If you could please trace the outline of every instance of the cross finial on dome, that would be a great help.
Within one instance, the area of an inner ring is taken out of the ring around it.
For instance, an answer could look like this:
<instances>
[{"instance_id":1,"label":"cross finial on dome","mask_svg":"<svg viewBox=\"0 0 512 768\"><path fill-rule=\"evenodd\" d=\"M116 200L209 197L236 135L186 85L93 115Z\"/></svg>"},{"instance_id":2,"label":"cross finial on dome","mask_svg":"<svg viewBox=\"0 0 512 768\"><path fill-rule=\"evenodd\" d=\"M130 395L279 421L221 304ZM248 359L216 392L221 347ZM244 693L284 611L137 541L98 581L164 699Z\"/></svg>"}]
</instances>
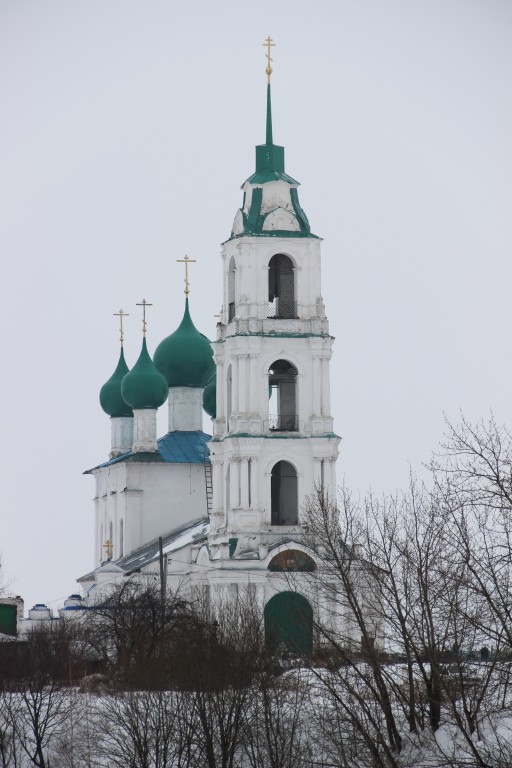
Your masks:
<instances>
[{"instance_id":1,"label":"cross finial on dome","mask_svg":"<svg viewBox=\"0 0 512 768\"><path fill-rule=\"evenodd\" d=\"M270 86L272 71L271 63L273 60L271 57L271 47L275 47L275 44L269 34L262 46L267 48L266 56L267 58L267 63L266 72L268 79L268 83Z\"/></svg>"},{"instance_id":2,"label":"cross finial on dome","mask_svg":"<svg viewBox=\"0 0 512 768\"><path fill-rule=\"evenodd\" d=\"M190 286L188 274L188 267L189 263L196 263L197 260L188 258L188 255L185 255L184 259L177 259L176 262L185 264L185 287L184 292L187 297L190 292Z\"/></svg>"},{"instance_id":3,"label":"cross finial on dome","mask_svg":"<svg viewBox=\"0 0 512 768\"><path fill-rule=\"evenodd\" d=\"M107 539L103 545L103 548L106 550L107 560L111 560L113 552L113 544L110 539Z\"/></svg>"},{"instance_id":4,"label":"cross finial on dome","mask_svg":"<svg viewBox=\"0 0 512 768\"><path fill-rule=\"evenodd\" d=\"M125 313L122 308L121 308L118 313L113 313L113 316L116 316L120 318L120 340L121 346L123 346L124 338L123 322L123 318L129 316L129 313Z\"/></svg>"},{"instance_id":5,"label":"cross finial on dome","mask_svg":"<svg viewBox=\"0 0 512 768\"><path fill-rule=\"evenodd\" d=\"M138 306L142 306L143 308L143 320L142 327L143 335L145 338L147 329L146 314L146 307L149 306L154 306L143 298L142 302L135 304Z\"/></svg>"}]
</instances>

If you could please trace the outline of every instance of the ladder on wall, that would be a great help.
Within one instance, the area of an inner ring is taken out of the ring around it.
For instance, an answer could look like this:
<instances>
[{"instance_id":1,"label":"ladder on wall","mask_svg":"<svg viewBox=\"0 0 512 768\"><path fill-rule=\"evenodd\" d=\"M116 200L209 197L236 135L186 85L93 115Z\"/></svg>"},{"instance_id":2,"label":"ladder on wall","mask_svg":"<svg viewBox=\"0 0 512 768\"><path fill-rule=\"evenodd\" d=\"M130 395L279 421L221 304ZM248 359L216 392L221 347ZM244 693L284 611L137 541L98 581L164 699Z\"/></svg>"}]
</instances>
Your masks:
<instances>
[{"instance_id":1,"label":"ladder on wall","mask_svg":"<svg viewBox=\"0 0 512 768\"><path fill-rule=\"evenodd\" d=\"M213 493L212 472L212 466L211 462L209 458L207 458L204 465L205 473L206 492L207 508L207 512L209 517L211 516L212 508Z\"/></svg>"}]
</instances>

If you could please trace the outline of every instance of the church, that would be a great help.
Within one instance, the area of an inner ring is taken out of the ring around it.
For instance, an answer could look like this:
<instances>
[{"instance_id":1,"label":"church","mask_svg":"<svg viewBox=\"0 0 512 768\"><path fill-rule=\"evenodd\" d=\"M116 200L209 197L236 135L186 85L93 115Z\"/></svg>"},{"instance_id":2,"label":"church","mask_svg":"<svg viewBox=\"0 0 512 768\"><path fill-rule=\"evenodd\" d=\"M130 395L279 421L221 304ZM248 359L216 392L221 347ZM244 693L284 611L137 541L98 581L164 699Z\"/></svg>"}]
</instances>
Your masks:
<instances>
[{"instance_id":1,"label":"church","mask_svg":"<svg viewBox=\"0 0 512 768\"><path fill-rule=\"evenodd\" d=\"M271 41L268 37L265 142L255 148L255 170L242 185L243 199L221 253L223 295L216 337L211 343L194 325L189 291L187 255L183 319L175 331L157 345L152 357L146 341L146 301L142 300L143 336L140 357L129 371L123 355L123 310L119 310L121 347L117 368L101 390L100 403L111 422L110 458L85 472L95 479L94 570L78 579L83 595L70 597L64 609L75 610L96 604L110 587L137 573L164 579L168 589L185 589L190 596L201 589L213 599L234 597L249 587L261 605L267 634L282 625L300 636L300 647L309 651L313 645L313 614L322 608L300 593L300 572L309 573L322 567L317 554L307 547L301 514L305 501L321 488L331 499L336 497L336 463L340 439L333 430L330 402L330 363L333 343L321 293L321 238L314 234L299 201L298 182L285 171L284 147L274 144L271 103ZM157 438L157 410L167 402L168 433ZM203 433L203 408L213 421L213 435ZM295 571L298 587L291 591L285 572Z\"/></svg>"}]
</instances>

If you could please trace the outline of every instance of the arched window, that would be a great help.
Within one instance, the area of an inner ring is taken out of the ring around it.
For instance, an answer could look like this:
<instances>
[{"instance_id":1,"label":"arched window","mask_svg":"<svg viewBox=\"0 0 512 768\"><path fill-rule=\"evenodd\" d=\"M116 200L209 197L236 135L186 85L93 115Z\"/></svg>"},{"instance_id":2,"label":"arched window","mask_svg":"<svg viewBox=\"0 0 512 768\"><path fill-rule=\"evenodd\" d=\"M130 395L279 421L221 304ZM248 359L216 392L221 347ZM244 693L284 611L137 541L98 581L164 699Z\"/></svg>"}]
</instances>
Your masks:
<instances>
[{"instance_id":1,"label":"arched window","mask_svg":"<svg viewBox=\"0 0 512 768\"><path fill-rule=\"evenodd\" d=\"M273 431L298 431L298 421L296 403L296 389L297 369L292 364L285 360L277 360L269 367L269 429Z\"/></svg>"},{"instance_id":2,"label":"arched window","mask_svg":"<svg viewBox=\"0 0 512 768\"><path fill-rule=\"evenodd\" d=\"M99 561L101 562L103 561L104 553L103 544L104 546L103 529L103 522L100 523L99 540Z\"/></svg>"},{"instance_id":3,"label":"arched window","mask_svg":"<svg viewBox=\"0 0 512 768\"><path fill-rule=\"evenodd\" d=\"M295 468L288 461L280 461L272 467L271 478L271 524L274 526L289 526L298 524L298 501L297 474Z\"/></svg>"},{"instance_id":4,"label":"arched window","mask_svg":"<svg viewBox=\"0 0 512 768\"><path fill-rule=\"evenodd\" d=\"M119 525L119 557L123 557L124 553L124 523L123 519L121 519Z\"/></svg>"},{"instance_id":5,"label":"arched window","mask_svg":"<svg viewBox=\"0 0 512 768\"><path fill-rule=\"evenodd\" d=\"M312 653L313 647L313 610L308 600L297 592L282 592L273 596L264 607L265 638L268 646L272 648L283 646L293 653L302 654Z\"/></svg>"},{"instance_id":6,"label":"arched window","mask_svg":"<svg viewBox=\"0 0 512 768\"><path fill-rule=\"evenodd\" d=\"M236 269L235 260L232 256L229 263L228 278L228 323L235 317L235 281Z\"/></svg>"},{"instance_id":7,"label":"arched window","mask_svg":"<svg viewBox=\"0 0 512 768\"><path fill-rule=\"evenodd\" d=\"M271 259L269 263L269 306L268 317L272 318L285 319L296 318L296 310L294 274L293 263L289 257L283 254L276 254Z\"/></svg>"}]
</instances>

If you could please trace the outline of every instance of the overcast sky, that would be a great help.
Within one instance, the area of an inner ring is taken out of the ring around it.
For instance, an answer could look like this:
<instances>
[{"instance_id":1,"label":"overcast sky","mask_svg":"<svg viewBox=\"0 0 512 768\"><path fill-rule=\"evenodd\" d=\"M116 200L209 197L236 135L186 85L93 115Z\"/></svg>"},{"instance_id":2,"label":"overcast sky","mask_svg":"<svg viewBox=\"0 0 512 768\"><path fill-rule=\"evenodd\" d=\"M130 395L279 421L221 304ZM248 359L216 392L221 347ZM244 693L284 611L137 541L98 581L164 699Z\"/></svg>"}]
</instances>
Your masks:
<instances>
[{"instance_id":1,"label":"overcast sky","mask_svg":"<svg viewBox=\"0 0 512 768\"><path fill-rule=\"evenodd\" d=\"M93 564L94 480L81 472L108 458L111 425L98 404L99 389L115 368L119 346L114 311L127 310L126 353L129 366L136 362L141 342L137 300L148 299L149 351L178 326L183 310L183 274L175 260L187 254L199 262L191 267L191 311L197 327L212 339L222 298L219 244L228 237L242 195L239 186L254 171L254 145L264 142L265 76L264 37L275 38L273 90L274 141L286 147L286 170L301 182L300 199L315 233L323 237L323 294L335 344L330 376L336 432L343 437L337 475L356 491L391 491L405 484L410 466L419 471L443 435L443 411L456 422L460 409L473 421L494 411L498 421L510 421L511 399L512 81L512 2L508 0L288 0L175 2L171 0L0 0L0 250L3 288L0 300L4 345L0 382L2 467L0 548L13 592L24 596L27 609L37 600L57 607ZM167 431L164 407L160 432Z\"/></svg>"}]
</instances>

